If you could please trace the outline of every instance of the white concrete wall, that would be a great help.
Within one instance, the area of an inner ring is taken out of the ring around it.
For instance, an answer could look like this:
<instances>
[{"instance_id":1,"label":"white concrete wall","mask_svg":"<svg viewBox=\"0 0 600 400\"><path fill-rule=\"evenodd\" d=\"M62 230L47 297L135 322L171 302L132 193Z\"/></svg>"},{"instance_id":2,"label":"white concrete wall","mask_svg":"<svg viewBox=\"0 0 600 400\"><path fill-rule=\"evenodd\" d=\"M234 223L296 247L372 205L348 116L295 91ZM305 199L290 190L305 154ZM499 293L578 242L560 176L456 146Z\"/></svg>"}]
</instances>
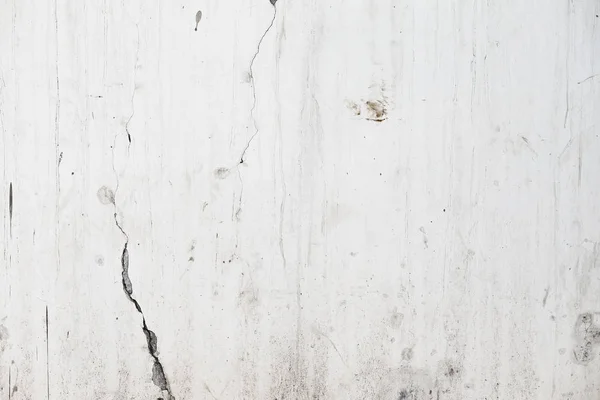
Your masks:
<instances>
[{"instance_id":1,"label":"white concrete wall","mask_svg":"<svg viewBox=\"0 0 600 400\"><path fill-rule=\"evenodd\" d=\"M0 0L0 156L2 162L0 304L0 399L286 399L479 400L504 399L600 399L600 203L600 2L593 0L449 0L320 0L184 1ZM198 10L203 16L194 31Z\"/></svg>"}]
</instances>

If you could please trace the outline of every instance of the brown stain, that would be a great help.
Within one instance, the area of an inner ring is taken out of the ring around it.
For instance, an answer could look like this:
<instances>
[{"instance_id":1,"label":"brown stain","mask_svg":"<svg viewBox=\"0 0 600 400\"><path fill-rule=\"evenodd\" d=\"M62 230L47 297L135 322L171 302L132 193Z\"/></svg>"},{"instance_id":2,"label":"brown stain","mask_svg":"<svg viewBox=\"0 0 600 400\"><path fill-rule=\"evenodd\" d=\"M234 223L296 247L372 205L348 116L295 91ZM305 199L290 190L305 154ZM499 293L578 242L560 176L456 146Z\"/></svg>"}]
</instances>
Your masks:
<instances>
[{"instance_id":1,"label":"brown stain","mask_svg":"<svg viewBox=\"0 0 600 400\"><path fill-rule=\"evenodd\" d=\"M368 100L366 103L366 108L367 114L366 119L371 121L380 122L387 120L387 110L385 101L379 100Z\"/></svg>"},{"instance_id":2,"label":"brown stain","mask_svg":"<svg viewBox=\"0 0 600 400\"><path fill-rule=\"evenodd\" d=\"M373 99L371 100L356 102L347 100L345 103L346 107L351 111L353 115L357 117L363 116L367 121L382 122L388 119L388 106L387 102L383 99Z\"/></svg>"},{"instance_id":3,"label":"brown stain","mask_svg":"<svg viewBox=\"0 0 600 400\"><path fill-rule=\"evenodd\" d=\"M361 108L357 103L350 101L346 101L346 107L356 116L360 116L361 114Z\"/></svg>"}]
</instances>

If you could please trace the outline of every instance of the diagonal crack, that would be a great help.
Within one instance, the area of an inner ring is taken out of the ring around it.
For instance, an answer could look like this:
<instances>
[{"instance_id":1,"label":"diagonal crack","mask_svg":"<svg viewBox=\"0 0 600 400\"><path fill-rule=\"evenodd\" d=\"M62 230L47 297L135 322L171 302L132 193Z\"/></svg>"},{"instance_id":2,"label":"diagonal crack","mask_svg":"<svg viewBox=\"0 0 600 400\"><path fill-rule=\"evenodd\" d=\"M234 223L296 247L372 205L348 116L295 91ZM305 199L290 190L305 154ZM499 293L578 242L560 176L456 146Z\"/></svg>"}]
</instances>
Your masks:
<instances>
[{"instance_id":1,"label":"diagonal crack","mask_svg":"<svg viewBox=\"0 0 600 400\"><path fill-rule=\"evenodd\" d=\"M142 309L139 303L133 295L133 286L129 274L129 250L128 252L129 237L118 221L117 217L117 213L114 214L115 223L126 239L121 257L122 274L122 286L128 300L133 303L136 309L142 315L142 330L145 336L149 353L153 360L152 376L152 380L154 384L167 394L166 400L175 400L171 390L169 382L167 378L162 364L158 356L158 340L156 335L148 326Z\"/></svg>"},{"instance_id":2,"label":"diagonal crack","mask_svg":"<svg viewBox=\"0 0 600 400\"><path fill-rule=\"evenodd\" d=\"M153 360L152 375L152 380L155 385L160 388L163 393L166 393L166 398L160 398L156 400L175 400L168 380L161 362L158 355L158 340L156 335L148 326L142 309L139 303L133 295L133 285L129 276L129 252L128 247L130 239L127 233L119 222L116 203L116 199L120 184L119 177L115 167L114 151L115 151L117 137L115 136L114 142L112 147L113 167L113 171L116 177L116 185L114 193L109 193L109 199L114 207L114 218L115 224L125 238L125 242L123 248L121 256L121 266L122 286L125 294L128 300L133 303L137 311L142 317L142 330L146 339L148 351ZM139 27L136 23L137 33L137 43L136 58L134 68L134 87L131 99L132 112L125 125L125 129L128 141L127 148L128 155L131 144L131 135L129 131L129 124L135 113L134 102L136 90L136 71L139 58L140 42L139 31Z\"/></svg>"}]
</instances>

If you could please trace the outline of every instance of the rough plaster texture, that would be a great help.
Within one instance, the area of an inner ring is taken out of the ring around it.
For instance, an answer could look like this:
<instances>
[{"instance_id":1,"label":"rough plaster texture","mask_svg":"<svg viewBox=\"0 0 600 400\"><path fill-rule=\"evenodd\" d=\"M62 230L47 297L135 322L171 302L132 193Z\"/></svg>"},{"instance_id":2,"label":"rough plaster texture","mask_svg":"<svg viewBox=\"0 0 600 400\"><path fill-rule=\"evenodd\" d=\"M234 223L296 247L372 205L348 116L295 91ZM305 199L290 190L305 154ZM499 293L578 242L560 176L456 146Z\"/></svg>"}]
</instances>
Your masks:
<instances>
[{"instance_id":1,"label":"rough plaster texture","mask_svg":"<svg viewBox=\"0 0 600 400\"><path fill-rule=\"evenodd\" d=\"M0 247L0 399L268 399L432 400L553 399L587 400L600 398L600 69L600 3L593 0L459 0L439 1L371 0L133 1L0 0L0 149L2 181Z\"/></svg>"}]
</instances>

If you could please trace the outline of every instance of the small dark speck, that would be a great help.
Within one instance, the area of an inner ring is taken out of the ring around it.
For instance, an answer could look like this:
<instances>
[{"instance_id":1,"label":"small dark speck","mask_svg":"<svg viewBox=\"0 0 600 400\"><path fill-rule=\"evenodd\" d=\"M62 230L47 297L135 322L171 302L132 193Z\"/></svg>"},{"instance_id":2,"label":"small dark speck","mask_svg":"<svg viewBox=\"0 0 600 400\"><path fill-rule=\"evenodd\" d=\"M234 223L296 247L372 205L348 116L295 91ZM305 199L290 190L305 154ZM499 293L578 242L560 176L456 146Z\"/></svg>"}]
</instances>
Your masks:
<instances>
[{"instance_id":1,"label":"small dark speck","mask_svg":"<svg viewBox=\"0 0 600 400\"><path fill-rule=\"evenodd\" d=\"M274 7L276 4L277 0L270 0L270 2Z\"/></svg>"},{"instance_id":2,"label":"small dark speck","mask_svg":"<svg viewBox=\"0 0 600 400\"><path fill-rule=\"evenodd\" d=\"M444 207L443 212L446 212L446 209Z\"/></svg>"}]
</instances>

